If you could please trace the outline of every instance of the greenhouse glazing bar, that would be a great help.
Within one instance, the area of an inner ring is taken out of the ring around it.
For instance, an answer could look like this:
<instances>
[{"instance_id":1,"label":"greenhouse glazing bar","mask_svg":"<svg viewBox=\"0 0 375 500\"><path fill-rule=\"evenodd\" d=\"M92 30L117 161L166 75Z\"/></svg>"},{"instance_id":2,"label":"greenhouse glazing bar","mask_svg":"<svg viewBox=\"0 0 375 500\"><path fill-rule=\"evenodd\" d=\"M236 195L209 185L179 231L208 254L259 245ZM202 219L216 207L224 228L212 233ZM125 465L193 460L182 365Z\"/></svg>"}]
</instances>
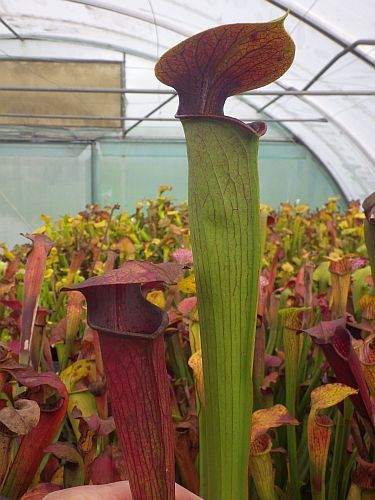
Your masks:
<instances>
[{"instance_id":1,"label":"greenhouse glazing bar","mask_svg":"<svg viewBox=\"0 0 375 500\"><path fill-rule=\"evenodd\" d=\"M128 94L145 94L168 95L176 95L176 92L171 90L157 89L139 89L117 88L106 88L58 87L24 87L1 86L0 91L37 92L54 92L77 93L111 93L115 94L119 93ZM238 95L261 96L332 96L375 96L375 90L367 89L361 90L339 90L335 91L327 90L313 90L309 91L299 90L271 91L255 91L245 92Z\"/></svg>"},{"instance_id":2,"label":"greenhouse glazing bar","mask_svg":"<svg viewBox=\"0 0 375 500\"><path fill-rule=\"evenodd\" d=\"M55 119L62 120L60 119L75 120L93 120L98 121L102 120L109 121L151 121L160 122L171 121L180 121L176 118L160 117L138 117L116 116L103 116L81 115L60 115L38 114L8 113L0 113L0 117L11 118L40 119ZM267 119L261 119L265 122L320 122L325 123L329 120L325 118L316 117L318 118L303 118ZM240 118L244 121L254 121L257 119L253 118ZM129 128L128 130L125 132L129 132Z\"/></svg>"},{"instance_id":3,"label":"greenhouse glazing bar","mask_svg":"<svg viewBox=\"0 0 375 500\"><path fill-rule=\"evenodd\" d=\"M359 45L375 45L375 40L371 39L359 39L346 47L328 61L314 77L304 86L302 90L305 91L307 90L323 76L334 64L349 52L353 53L353 50ZM257 111L262 112L267 108L276 102L284 96L280 95L272 99L266 104ZM373 64L374 68L375 66L374 62Z\"/></svg>"},{"instance_id":4,"label":"greenhouse glazing bar","mask_svg":"<svg viewBox=\"0 0 375 500\"><path fill-rule=\"evenodd\" d=\"M173 94L159 105L155 107L150 111L143 117L138 119L135 123L125 130L124 131L124 135L125 135L135 128L144 121L149 119L155 112L161 109L167 104L175 98L177 94ZM129 118L126 119L129 120Z\"/></svg>"},{"instance_id":5,"label":"greenhouse glazing bar","mask_svg":"<svg viewBox=\"0 0 375 500\"><path fill-rule=\"evenodd\" d=\"M23 40L21 36L7 23L6 23L2 17L0 17L0 22L4 25L6 29L12 33L17 39L21 41Z\"/></svg>"},{"instance_id":6,"label":"greenhouse glazing bar","mask_svg":"<svg viewBox=\"0 0 375 500\"><path fill-rule=\"evenodd\" d=\"M172 24L159 19L156 20L154 15L151 15L145 12L141 13L136 10L107 4L103 2L96 0L65 0L63 1L79 4L86 6L104 10L110 12L134 18L152 25L166 29L180 35L187 37L192 34L184 30L179 29Z\"/></svg>"},{"instance_id":7,"label":"greenhouse glazing bar","mask_svg":"<svg viewBox=\"0 0 375 500\"><path fill-rule=\"evenodd\" d=\"M290 7L287 2L280 0L266 0L266 1L279 8L290 13L290 14L298 19L302 22L308 25L339 45L345 48L350 44L339 37L334 33L318 24L311 19L309 15L309 11L300 10L295 7ZM354 48L352 51L353 54L364 62L373 66L373 60L366 55L359 51Z\"/></svg>"},{"instance_id":8,"label":"greenhouse glazing bar","mask_svg":"<svg viewBox=\"0 0 375 500\"><path fill-rule=\"evenodd\" d=\"M352 53L354 48L360 45L364 45L369 46L375 45L375 39L359 39L346 47L332 58L310 81L306 84L302 90L307 90L325 73L341 58L345 55L350 52ZM375 69L375 63L372 63L372 65Z\"/></svg>"}]
</instances>

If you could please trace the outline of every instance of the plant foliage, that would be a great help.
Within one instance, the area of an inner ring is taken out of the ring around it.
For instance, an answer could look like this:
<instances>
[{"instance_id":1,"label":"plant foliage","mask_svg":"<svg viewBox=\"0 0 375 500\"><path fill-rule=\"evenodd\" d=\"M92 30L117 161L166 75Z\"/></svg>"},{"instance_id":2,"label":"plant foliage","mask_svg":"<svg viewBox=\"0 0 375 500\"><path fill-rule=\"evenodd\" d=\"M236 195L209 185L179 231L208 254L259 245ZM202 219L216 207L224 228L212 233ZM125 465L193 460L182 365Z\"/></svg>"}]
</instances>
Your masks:
<instances>
[{"instance_id":1,"label":"plant foliage","mask_svg":"<svg viewBox=\"0 0 375 500\"><path fill-rule=\"evenodd\" d=\"M183 277L167 289L146 290L147 299L164 310L168 316L164 342L173 427L177 480L196 493L206 476L199 459L205 452L201 439L205 429L200 418L205 409L199 322L190 240L187 207L175 205L163 186L156 199L139 203L133 214L120 213L118 208L91 206L76 216L65 216L56 221L42 215L43 226L36 232L45 234L54 244L46 258L46 267L40 289L39 313L35 318L31 339L39 335L39 356L33 356L33 368L19 364L20 344L29 244L2 248L0 263L0 476L2 496L19 499L29 490L33 498L42 498L48 492L78 484L99 484L128 478L114 425L98 335L87 323L85 302L69 299L61 289L119 268L126 261L143 260L153 263L177 262L186 266ZM338 210L337 199L332 198L322 207L313 211L306 205L283 203L277 211L263 207L268 213L261 275L262 293L257 330L263 324L264 348L255 353L263 358L257 369L263 376L259 387L260 403L253 417L261 431L248 438L252 446L249 461L249 498L259 489L258 496L273 493L285 498L291 495L290 467L289 428L293 429L297 458L297 487L302 498L342 499L358 493L370 497L374 482L374 416L369 393L374 391L374 340L375 320L362 297L368 295L373 284L364 240L363 215L357 202L350 202L345 212ZM344 258L348 260L350 279L345 315L338 319L332 298L335 293L330 261ZM286 360L285 341L294 335L293 360ZM290 390L286 367L292 367L296 382ZM297 327L285 322L285 310L290 308ZM224 251L230 254L236 241L230 241ZM280 416L280 423L268 423L272 415ZM335 388L342 391L333 397L329 391Z\"/></svg>"}]
</instances>

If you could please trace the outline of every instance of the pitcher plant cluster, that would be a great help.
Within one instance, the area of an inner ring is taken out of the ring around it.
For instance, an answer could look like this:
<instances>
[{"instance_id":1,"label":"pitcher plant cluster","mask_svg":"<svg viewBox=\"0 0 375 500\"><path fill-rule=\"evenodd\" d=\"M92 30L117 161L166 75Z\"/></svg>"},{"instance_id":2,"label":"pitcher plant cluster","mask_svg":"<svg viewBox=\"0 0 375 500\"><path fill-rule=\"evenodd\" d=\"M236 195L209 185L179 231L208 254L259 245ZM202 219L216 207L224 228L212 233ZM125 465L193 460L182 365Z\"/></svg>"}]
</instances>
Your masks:
<instances>
[{"instance_id":1,"label":"pitcher plant cluster","mask_svg":"<svg viewBox=\"0 0 375 500\"><path fill-rule=\"evenodd\" d=\"M223 106L228 97L269 84L281 76L294 61L294 45L281 19L266 23L225 25L197 34L168 51L155 66L156 77L179 92L179 116L186 136L189 167L188 205L176 205L167 193L172 188L162 185L156 199L138 203L133 214L121 212L118 205L111 207L88 206L85 211L55 221L43 214L43 226L13 248L0 244L0 495L13 499L41 499L50 492L86 484L103 484L128 478L134 500L173 500L175 480L207 500L286 499L366 499L375 496L375 194L362 203L350 201L344 213L338 209L338 198L331 198L321 209L311 210L307 205L284 203L276 210L260 204L257 159L258 139L267 131L264 122L248 124L224 115Z\"/></svg>"}]
</instances>

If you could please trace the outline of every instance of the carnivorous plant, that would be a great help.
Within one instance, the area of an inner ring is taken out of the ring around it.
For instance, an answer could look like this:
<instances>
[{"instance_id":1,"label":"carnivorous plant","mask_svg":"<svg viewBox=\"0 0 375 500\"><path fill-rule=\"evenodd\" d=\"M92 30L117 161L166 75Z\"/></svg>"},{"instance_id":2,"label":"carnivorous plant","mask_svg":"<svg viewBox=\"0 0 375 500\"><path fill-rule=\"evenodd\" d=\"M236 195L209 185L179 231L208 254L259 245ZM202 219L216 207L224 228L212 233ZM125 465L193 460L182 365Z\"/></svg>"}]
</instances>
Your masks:
<instances>
[{"instance_id":1,"label":"carnivorous plant","mask_svg":"<svg viewBox=\"0 0 375 500\"><path fill-rule=\"evenodd\" d=\"M240 24L224 25L202 32L178 44L161 57L155 68L157 79L177 90L179 98L177 117L181 120L186 138L189 167L188 195L190 224L201 328L203 367L205 390L205 424L206 455L208 476L201 493L207 500L247 499L247 476L252 405L252 371L260 260L260 240L259 187L257 157L259 138L266 132L266 125L262 122L247 124L224 114L224 103L228 97L269 84L281 76L292 63L294 56L294 43L285 30L284 17L268 23Z\"/></svg>"}]
</instances>

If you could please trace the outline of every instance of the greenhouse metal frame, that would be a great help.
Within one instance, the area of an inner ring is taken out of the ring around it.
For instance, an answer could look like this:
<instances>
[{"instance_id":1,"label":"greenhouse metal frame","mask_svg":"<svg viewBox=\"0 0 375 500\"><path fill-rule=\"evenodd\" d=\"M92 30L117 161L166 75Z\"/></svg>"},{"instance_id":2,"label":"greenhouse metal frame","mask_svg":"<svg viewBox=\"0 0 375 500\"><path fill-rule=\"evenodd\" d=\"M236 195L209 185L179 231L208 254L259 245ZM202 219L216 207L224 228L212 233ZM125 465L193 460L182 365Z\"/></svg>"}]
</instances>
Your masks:
<instances>
[{"instance_id":1,"label":"greenhouse metal frame","mask_svg":"<svg viewBox=\"0 0 375 500\"><path fill-rule=\"evenodd\" d=\"M177 105L174 91L160 84L153 76L152 65L162 53L177 42L201 30L229 22L262 21L278 17L288 10L287 29L295 37L297 52L295 63L283 77L267 87L229 99L224 111L245 121L263 120L269 124L269 134L262 139L262 144L289 141L304 148L309 155L324 168L344 200L362 198L375 187L374 174L375 148L370 125L375 115L374 59L375 41L371 19L374 8L370 1L363 2L354 16L349 0L312 1L260 0L220 0L213 5L211 1L183 3L169 0L143 0L129 7L121 1L77 0L62 0L19 2L12 0L0 0L0 63L91 63L120 65L120 81L114 86L64 84L41 77L37 84L20 80L14 84L0 78L0 96L24 96L69 95L78 102L77 96L120 95L121 103L114 114L105 111L105 106L95 112L41 111L30 105L16 109L0 106L1 144L88 144L91 151L91 171L95 170L95 151L100 153L102 140L130 144L145 139L151 143L183 143L181 129L174 117ZM90 201L105 202L101 197L91 196ZM91 186L95 181L95 175L91 175ZM93 194L100 188L90 188Z\"/></svg>"}]
</instances>

